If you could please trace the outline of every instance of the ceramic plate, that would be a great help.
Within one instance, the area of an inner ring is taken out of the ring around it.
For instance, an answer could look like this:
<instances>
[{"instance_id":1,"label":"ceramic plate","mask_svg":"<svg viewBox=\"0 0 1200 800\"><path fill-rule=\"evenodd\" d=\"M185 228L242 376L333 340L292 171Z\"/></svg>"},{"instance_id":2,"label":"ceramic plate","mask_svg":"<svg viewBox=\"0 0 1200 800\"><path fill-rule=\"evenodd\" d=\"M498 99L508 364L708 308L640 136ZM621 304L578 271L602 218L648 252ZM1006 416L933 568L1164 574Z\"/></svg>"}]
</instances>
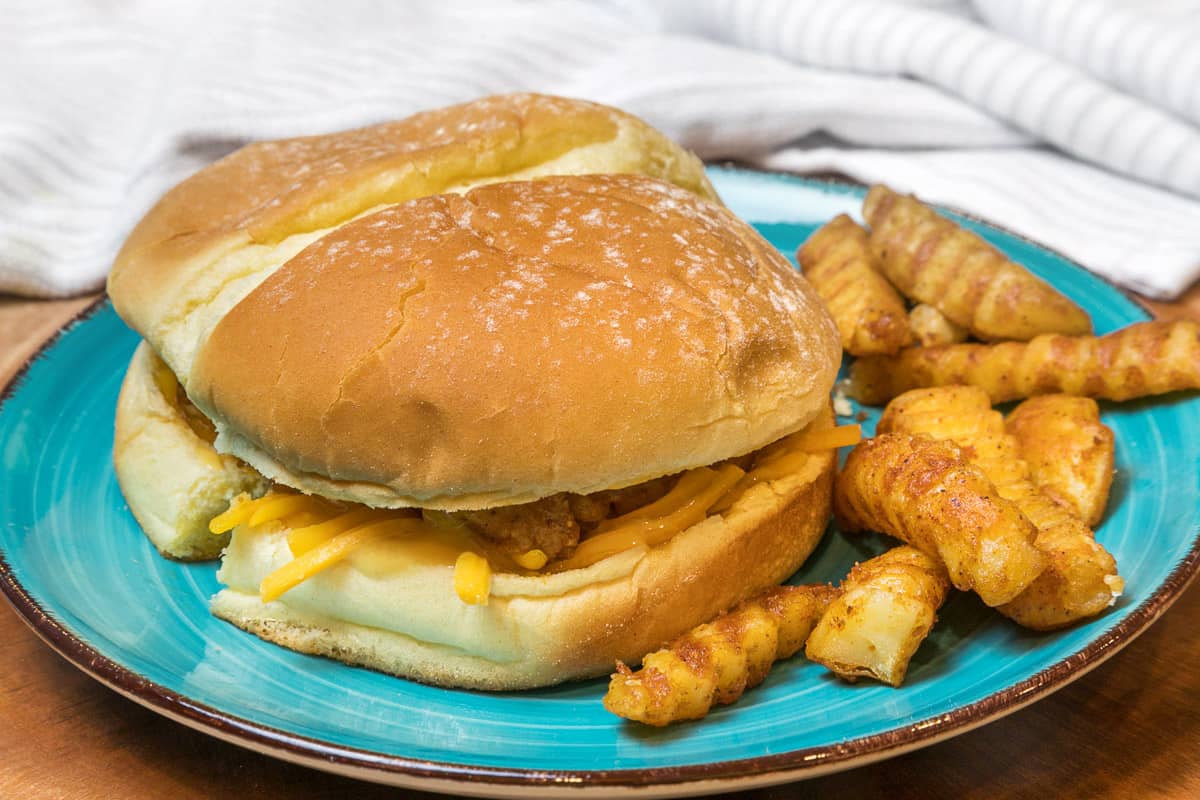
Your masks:
<instances>
[{"instance_id":1,"label":"ceramic plate","mask_svg":"<svg viewBox=\"0 0 1200 800\"><path fill-rule=\"evenodd\" d=\"M616 787L637 787L643 795L679 795L790 781L879 759L943 739L1015 710L1078 677L1128 643L1172 603L1197 568L1200 470L1193 442L1200 425L1200 397L1190 394L1102 408L1117 440L1117 472L1110 508L1097 536L1118 558L1128 591L1106 615L1063 632L1041 635L1024 632L965 595L955 595L914 660L903 688L843 684L799 657L776 667L764 685L700 723L650 731L618 720L602 709L603 679L517 694L490 694L432 688L276 648L208 615L207 600L217 589L214 564L183 565L160 558L139 530L125 505L111 468L112 422L119 384L137 340L105 302L94 307L48 344L9 388L0 409L0 585L18 611L53 648L89 674L142 704L205 732L275 756L376 781L465 794L506 795L611 793ZM840 211L857 212L863 192L854 186L717 168L712 175L724 199L789 257L815 227ZM1102 333L1146 317L1123 293L1053 253L991 226L965 222L1088 308ZM876 537L847 538L833 530L794 581L837 581L855 561L883 547Z\"/></svg>"}]
</instances>

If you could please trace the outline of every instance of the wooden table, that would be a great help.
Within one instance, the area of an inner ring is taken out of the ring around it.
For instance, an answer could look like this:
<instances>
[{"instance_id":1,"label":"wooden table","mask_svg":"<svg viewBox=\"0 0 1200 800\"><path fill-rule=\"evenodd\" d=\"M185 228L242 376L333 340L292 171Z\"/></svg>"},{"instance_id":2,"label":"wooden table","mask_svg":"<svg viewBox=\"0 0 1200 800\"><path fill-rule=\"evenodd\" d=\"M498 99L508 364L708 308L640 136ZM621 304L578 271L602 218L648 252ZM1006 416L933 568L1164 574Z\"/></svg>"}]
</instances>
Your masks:
<instances>
[{"instance_id":1,"label":"wooden table","mask_svg":"<svg viewBox=\"0 0 1200 800\"><path fill-rule=\"evenodd\" d=\"M1161 620L1119 654L1073 684L1023 710L980 729L902 757L812 781L748 793L748 797L1024 798L1038 795L1067 798L1200 797L1200 631L1200 585L1194 584ZM49 649L7 608L0 609L0 798L106 798L342 798L387 798L427 796L349 780L271 759L222 742L172 722L120 696L84 675ZM91 300L85 299L43 303L0 299L0 382L4 381L42 340ZM1152 306L1161 316L1200 318L1199 285L1179 303Z\"/></svg>"}]
</instances>

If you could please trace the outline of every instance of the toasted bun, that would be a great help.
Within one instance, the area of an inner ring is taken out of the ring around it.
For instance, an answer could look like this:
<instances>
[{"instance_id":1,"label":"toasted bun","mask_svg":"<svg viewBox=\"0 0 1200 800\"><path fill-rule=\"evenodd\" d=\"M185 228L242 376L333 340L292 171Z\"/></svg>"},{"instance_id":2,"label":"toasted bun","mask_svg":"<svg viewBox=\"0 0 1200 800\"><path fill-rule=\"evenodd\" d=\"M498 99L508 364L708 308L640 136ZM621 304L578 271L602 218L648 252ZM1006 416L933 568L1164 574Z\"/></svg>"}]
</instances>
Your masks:
<instances>
[{"instance_id":1,"label":"toasted bun","mask_svg":"<svg viewBox=\"0 0 1200 800\"><path fill-rule=\"evenodd\" d=\"M488 98L419 114L396 122L327 135L252 144L203 169L167 193L134 229L115 260L107 286L117 312L150 343L187 386L194 350L224 313L300 249L341 225L372 210L419 197L462 190L479 184L554 174L635 173L659 177L706 198L716 198L699 160L645 123L616 109L581 101L526 93Z\"/></svg>"},{"instance_id":2,"label":"toasted bun","mask_svg":"<svg viewBox=\"0 0 1200 800\"><path fill-rule=\"evenodd\" d=\"M417 197L501 180L558 173L629 172L659 176L706 198L716 198L699 160L638 119L618 110L586 102L529 93L488 98L421 114L397 122L322 136L253 144L198 172L165 195L133 231L115 262L107 288L118 312L151 343L134 357L118 407L115 458L117 474L130 507L149 537L164 554L183 559L214 558L229 539L208 534L206 517L223 509L231 495L266 482L235 459L220 457L195 434L156 387L153 373L164 368L152 351L161 353L186 388L196 348L225 312L304 246L370 210Z\"/></svg>"},{"instance_id":3,"label":"toasted bun","mask_svg":"<svg viewBox=\"0 0 1200 800\"><path fill-rule=\"evenodd\" d=\"M315 494L378 506L468 509L526 502L552 494L618 488L753 451L809 424L829 426L828 398L841 354L836 329L811 287L752 229L717 203L698 161L637 120L607 108L554 98L523 95L490 99L359 132L250 147L199 173L166 196L130 237L109 280L115 307L146 339L215 428L217 454L188 422L145 347L131 367L118 419L118 473L132 509L164 552L188 553L202 517L220 510L231 495L265 477ZM456 596L445 530L430 531L427 550L390 552L415 540L395 537L369 542L266 605L257 597L261 581L292 558L280 522L236 529L218 576L227 587L213 601L214 613L279 644L439 684L499 689L537 686L608 671L616 657L635 662L647 651L793 572L812 550L828 519L834 453L810 456L793 475L750 487L732 507L650 549L627 550L584 569L493 576L489 605L466 605Z\"/></svg>"},{"instance_id":4,"label":"toasted bun","mask_svg":"<svg viewBox=\"0 0 1200 800\"><path fill-rule=\"evenodd\" d=\"M218 447L238 455L269 477L311 493L381 506L466 509L527 502L562 491L584 493L624 486L749 452L804 426L826 404L841 355L836 329L814 291L780 254L728 210L659 180L623 175L560 177L489 185L468 192L413 200L350 223L302 251L250 293L217 324L197 355L188 392L219 429Z\"/></svg>"},{"instance_id":5,"label":"toasted bun","mask_svg":"<svg viewBox=\"0 0 1200 800\"><path fill-rule=\"evenodd\" d=\"M214 559L229 542L229 535L215 536L208 531L208 520L226 509L231 499L242 492L259 493L267 487L262 476L231 456L218 454L209 442L190 427L174 398L174 376L143 342L133 356L118 399L114 440L114 463L118 480L133 515L157 549L165 555L182 560Z\"/></svg>"},{"instance_id":6,"label":"toasted bun","mask_svg":"<svg viewBox=\"0 0 1200 800\"><path fill-rule=\"evenodd\" d=\"M487 606L462 604L454 594L450 565L418 565L386 575L361 566L372 561L344 562L308 580L276 601L263 605L257 593L261 578L290 559L283 531L261 532L238 528L218 577L227 585L212 601L213 613L262 638L293 649L434 684L496 690L528 688L611 672L616 658L632 663L690 628L792 574L812 551L827 525L835 455L832 451L809 457L803 467L782 479L752 486L724 516L713 516L648 551L628 551L584 569L538 577L495 576L493 594ZM828 427L833 416L826 410L813 426Z\"/></svg>"}]
</instances>

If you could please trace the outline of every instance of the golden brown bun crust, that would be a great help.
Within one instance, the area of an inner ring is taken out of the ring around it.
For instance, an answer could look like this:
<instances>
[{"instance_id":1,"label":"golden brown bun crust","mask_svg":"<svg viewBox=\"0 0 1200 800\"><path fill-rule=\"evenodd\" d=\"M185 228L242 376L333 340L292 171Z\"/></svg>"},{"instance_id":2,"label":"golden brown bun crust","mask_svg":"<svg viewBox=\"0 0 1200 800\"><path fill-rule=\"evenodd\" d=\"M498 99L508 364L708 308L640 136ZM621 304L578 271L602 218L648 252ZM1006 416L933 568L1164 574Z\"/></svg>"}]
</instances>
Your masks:
<instances>
[{"instance_id":1,"label":"golden brown bun crust","mask_svg":"<svg viewBox=\"0 0 1200 800\"><path fill-rule=\"evenodd\" d=\"M749 452L807 424L826 403L841 356L836 329L814 291L778 252L728 210L663 182L637 175L561 177L487 185L465 194L427 197L366 216L324 236L279 269L221 319L198 354L189 389L196 404L217 423L225 447L269 476L307 491L377 505L470 508L531 501L563 490L584 493L631 484Z\"/></svg>"},{"instance_id":2,"label":"golden brown bun crust","mask_svg":"<svg viewBox=\"0 0 1200 800\"><path fill-rule=\"evenodd\" d=\"M517 94L492 97L414 115L404 120L333 134L251 144L195 174L167 193L134 229L116 259L107 286L118 313L154 345L185 380L187 371L160 341L160 325L177 325L179 316L210 301L220 283L240 269L213 267L218 259L255 246L275 244L293 235L335 226L368 209L531 170L594 145L612 142L610 150L562 167L568 171L639 172L662 177L708 197L716 197L699 160L638 119L616 109L582 101L532 94Z\"/></svg>"},{"instance_id":3,"label":"golden brown bun crust","mask_svg":"<svg viewBox=\"0 0 1200 800\"><path fill-rule=\"evenodd\" d=\"M647 553L629 575L604 583L596 583L558 597L493 597L485 612L498 615L487 631L516 630L522 653L516 660L489 659L486 646L433 644L398 633L331 618L313 609L288 607L285 601L262 605L255 593L226 588L213 600L213 613L265 639L287 647L438 685L498 690L531 688L610 672L617 658L632 664L676 636L768 586L782 582L800 566L819 541L828 523L835 452L813 455L801 470L780 480L754 486L724 517L712 517ZM828 428L833 417L827 409L816 424Z\"/></svg>"}]
</instances>

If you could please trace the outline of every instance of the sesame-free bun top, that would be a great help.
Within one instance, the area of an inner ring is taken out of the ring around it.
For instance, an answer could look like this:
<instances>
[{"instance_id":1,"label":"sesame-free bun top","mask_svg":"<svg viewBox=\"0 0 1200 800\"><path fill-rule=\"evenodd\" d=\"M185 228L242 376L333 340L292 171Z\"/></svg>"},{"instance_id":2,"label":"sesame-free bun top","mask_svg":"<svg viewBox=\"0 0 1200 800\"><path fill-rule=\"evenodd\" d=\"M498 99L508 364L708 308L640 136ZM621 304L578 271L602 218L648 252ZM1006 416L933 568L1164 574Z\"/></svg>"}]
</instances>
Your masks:
<instances>
[{"instance_id":1,"label":"sesame-free bun top","mask_svg":"<svg viewBox=\"0 0 1200 800\"><path fill-rule=\"evenodd\" d=\"M752 451L809 423L826 404L841 356L837 331L815 292L778 252L728 210L669 183L633 175L591 175L488 184L465 193L423 197L360 217L311 243L262 281L214 325L198 352L187 384L190 397L218 425L218 444L272 478L306 491L375 505L462 509L526 502L563 490L584 493L627 485Z\"/></svg>"},{"instance_id":2,"label":"sesame-free bun top","mask_svg":"<svg viewBox=\"0 0 1200 800\"><path fill-rule=\"evenodd\" d=\"M338 226L387 205L491 182L552 174L633 173L659 177L705 197L716 198L699 160L649 125L617 109L578 100L533 94L515 94L487 98L422 113L394 122L332 134L250 144L194 174L166 194L134 229L114 262L107 289L119 314L147 340L187 387L195 350L223 314L290 257Z\"/></svg>"}]
</instances>

